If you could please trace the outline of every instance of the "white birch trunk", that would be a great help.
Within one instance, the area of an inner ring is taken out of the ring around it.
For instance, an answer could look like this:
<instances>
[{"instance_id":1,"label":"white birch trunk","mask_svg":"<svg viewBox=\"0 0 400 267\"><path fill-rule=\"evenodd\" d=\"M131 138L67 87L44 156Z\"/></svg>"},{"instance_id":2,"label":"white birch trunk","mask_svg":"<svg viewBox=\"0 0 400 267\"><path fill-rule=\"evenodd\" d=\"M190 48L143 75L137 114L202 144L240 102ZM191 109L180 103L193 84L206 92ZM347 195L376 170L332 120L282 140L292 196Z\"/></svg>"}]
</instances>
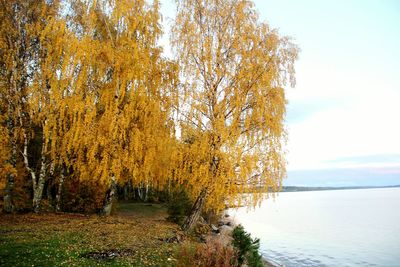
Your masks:
<instances>
[{"instance_id":1,"label":"white birch trunk","mask_svg":"<svg viewBox=\"0 0 400 267\"><path fill-rule=\"evenodd\" d=\"M144 202L147 202L148 200L149 185L148 181L146 181L146 186L145 195Z\"/></svg>"},{"instance_id":2,"label":"white birch trunk","mask_svg":"<svg viewBox=\"0 0 400 267\"><path fill-rule=\"evenodd\" d=\"M142 188L140 184L137 189L139 198L142 202L143 201L142 190Z\"/></svg>"},{"instance_id":3,"label":"white birch trunk","mask_svg":"<svg viewBox=\"0 0 400 267\"><path fill-rule=\"evenodd\" d=\"M110 215L112 211L112 207L115 196L116 190L116 183L115 178L113 175L111 178L111 182L109 190L107 191L105 199L103 208L102 213L104 216L108 216Z\"/></svg>"},{"instance_id":4,"label":"white birch trunk","mask_svg":"<svg viewBox=\"0 0 400 267\"><path fill-rule=\"evenodd\" d=\"M40 203L42 199L43 194L43 190L46 176L45 149L45 145L43 143L42 147L41 156L41 165L39 174L39 178L35 188L34 189L33 208L35 213L38 213L40 209Z\"/></svg>"},{"instance_id":5,"label":"white birch trunk","mask_svg":"<svg viewBox=\"0 0 400 267\"><path fill-rule=\"evenodd\" d=\"M56 212L60 212L61 210L61 198L63 185L65 177L64 175L65 175L64 167L63 166L60 175L60 179L58 185L58 189L56 195Z\"/></svg>"},{"instance_id":6,"label":"white birch trunk","mask_svg":"<svg viewBox=\"0 0 400 267\"><path fill-rule=\"evenodd\" d=\"M42 146L41 157L40 165L39 178L38 180L35 171L29 167L28 152L28 140L26 134L24 134L24 144L23 155L25 166L28 172L31 174L33 190L33 211L37 214L40 210L40 203L42 199L43 191L45 180L46 173L45 152L45 147L44 143Z\"/></svg>"}]
</instances>

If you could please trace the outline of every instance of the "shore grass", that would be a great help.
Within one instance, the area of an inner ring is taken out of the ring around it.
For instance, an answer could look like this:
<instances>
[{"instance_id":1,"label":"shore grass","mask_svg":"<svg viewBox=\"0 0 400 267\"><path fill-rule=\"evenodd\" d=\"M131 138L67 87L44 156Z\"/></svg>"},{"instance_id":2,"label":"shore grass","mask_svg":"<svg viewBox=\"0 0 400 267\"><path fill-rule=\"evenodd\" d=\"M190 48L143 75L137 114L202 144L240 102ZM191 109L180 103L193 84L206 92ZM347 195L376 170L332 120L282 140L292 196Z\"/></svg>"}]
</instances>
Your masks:
<instances>
[{"instance_id":1,"label":"shore grass","mask_svg":"<svg viewBox=\"0 0 400 267\"><path fill-rule=\"evenodd\" d=\"M191 236L185 236L178 225L166 220L167 214L166 207L161 204L154 204L121 202L116 205L115 214L109 217L101 217L94 215L70 214L66 213L20 214L6 215L0 213L0 266L97 266L155 266L159 267L182 266L182 262L178 263L183 247L190 248L195 248L200 244ZM227 245L227 237L223 235L210 235L208 240L216 239L223 244ZM187 237L183 243L169 242L183 236ZM274 265L264 262L264 266L274 266Z\"/></svg>"},{"instance_id":2,"label":"shore grass","mask_svg":"<svg viewBox=\"0 0 400 267\"><path fill-rule=\"evenodd\" d=\"M167 210L161 205L153 205L133 203L119 203L116 215L109 217L101 217L94 215L86 216L78 214L40 214L0 215L0 266L7 266L174 266L176 261L175 256L178 244L163 241L180 234L179 226L165 220Z\"/></svg>"}]
</instances>

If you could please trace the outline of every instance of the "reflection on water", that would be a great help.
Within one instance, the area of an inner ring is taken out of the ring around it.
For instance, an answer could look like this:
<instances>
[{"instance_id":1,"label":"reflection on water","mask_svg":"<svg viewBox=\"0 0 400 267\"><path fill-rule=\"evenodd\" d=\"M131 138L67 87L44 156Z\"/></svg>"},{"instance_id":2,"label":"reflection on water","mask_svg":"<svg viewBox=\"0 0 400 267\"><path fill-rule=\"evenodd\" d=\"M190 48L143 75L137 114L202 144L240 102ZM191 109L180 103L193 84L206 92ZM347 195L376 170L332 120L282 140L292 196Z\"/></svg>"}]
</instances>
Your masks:
<instances>
[{"instance_id":1,"label":"reflection on water","mask_svg":"<svg viewBox=\"0 0 400 267\"><path fill-rule=\"evenodd\" d=\"M231 212L237 221L241 223L252 235L261 238L261 249L266 258L286 266L400 266L400 188L385 188L383 189L369 189L280 193L276 200L270 199L264 201L261 207L249 212L244 208Z\"/></svg>"}]
</instances>

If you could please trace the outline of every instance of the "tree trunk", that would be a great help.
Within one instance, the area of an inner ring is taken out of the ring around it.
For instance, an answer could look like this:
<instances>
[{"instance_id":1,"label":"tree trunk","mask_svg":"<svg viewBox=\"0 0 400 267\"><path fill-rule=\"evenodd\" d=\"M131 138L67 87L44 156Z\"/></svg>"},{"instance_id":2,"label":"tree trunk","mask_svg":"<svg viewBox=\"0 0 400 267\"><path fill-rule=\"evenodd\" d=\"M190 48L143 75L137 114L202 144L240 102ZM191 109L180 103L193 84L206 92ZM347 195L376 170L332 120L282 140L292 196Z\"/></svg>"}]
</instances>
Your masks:
<instances>
[{"instance_id":1,"label":"tree trunk","mask_svg":"<svg viewBox=\"0 0 400 267\"><path fill-rule=\"evenodd\" d=\"M186 219L182 226L182 229L186 232L190 231L197 222L200 216L202 210L204 206L206 198L210 190L209 191L211 183L209 186L203 188L195 202L191 210L190 214ZM218 169L219 162L219 158L215 156L215 153L210 164L210 169L212 173L212 174L214 178ZM213 145L214 149L217 145Z\"/></svg>"},{"instance_id":2,"label":"tree trunk","mask_svg":"<svg viewBox=\"0 0 400 267\"><path fill-rule=\"evenodd\" d=\"M149 185L148 181L146 184L145 191L144 202L147 202L148 200Z\"/></svg>"},{"instance_id":3,"label":"tree trunk","mask_svg":"<svg viewBox=\"0 0 400 267\"><path fill-rule=\"evenodd\" d=\"M186 232L190 231L197 222L200 216L202 210L204 206L207 194L207 190L205 187L200 193L193 206L191 210L190 214L185 220L182 226L182 229Z\"/></svg>"},{"instance_id":4,"label":"tree trunk","mask_svg":"<svg viewBox=\"0 0 400 267\"><path fill-rule=\"evenodd\" d=\"M36 214L37 213L40 211L40 205L42 198L43 194L43 190L45 182L46 168L45 160L44 151L42 151L41 164L41 166L39 176L39 180L38 180L36 185L34 188L33 206L33 210Z\"/></svg>"},{"instance_id":5,"label":"tree trunk","mask_svg":"<svg viewBox=\"0 0 400 267\"><path fill-rule=\"evenodd\" d=\"M63 165L60 175L60 179L58 185L58 187L56 195L56 208L55 206L56 212L60 212L61 210L61 202L62 190L65 177L65 170Z\"/></svg>"},{"instance_id":6,"label":"tree trunk","mask_svg":"<svg viewBox=\"0 0 400 267\"><path fill-rule=\"evenodd\" d=\"M168 178L168 199L170 199L171 195L171 180L172 179Z\"/></svg>"},{"instance_id":7,"label":"tree trunk","mask_svg":"<svg viewBox=\"0 0 400 267\"><path fill-rule=\"evenodd\" d=\"M138 195L140 201L143 201L143 191L141 185L142 184L138 185L137 189Z\"/></svg>"},{"instance_id":8,"label":"tree trunk","mask_svg":"<svg viewBox=\"0 0 400 267\"><path fill-rule=\"evenodd\" d=\"M129 187L130 185L128 181L124 186L123 189L123 193L124 199L125 201L129 200L129 189L130 189Z\"/></svg>"},{"instance_id":9,"label":"tree trunk","mask_svg":"<svg viewBox=\"0 0 400 267\"><path fill-rule=\"evenodd\" d=\"M54 207L53 197L54 177L55 165L53 160L50 164L49 170L49 174L45 182L46 186L46 197L49 203Z\"/></svg>"},{"instance_id":10,"label":"tree trunk","mask_svg":"<svg viewBox=\"0 0 400 267\"><path fill-rule=\"evenodd\" d=\"M45 184L46 192L46 198L51 205L52 205L53 202L52 189L51 181L49 180L47 180Z\"/></svg>"},{"instance_id":11,"label":"tree trunk","mask_svg":"<svg viewBox=\"0 0 400 267\"><path fill-rule=\"evenodd\" d=\"M128 185L128 200L136 199L135 198L135 193L133 185L131 180L129 180Z\"/></svg>"},{"instance_id":12,"label":"tree trunk","mask_svg":"<svg viewBox=\"0 0 400 267\"><path fill-rule=\"evenodd\" d=\"M14 173L10 172L7 175L5 188L4 191L3 204L3 208L6 213L10 213L14 212L15 208L13 200L13 193L14 187L15 177ZM10 117L7 122L7 125L10 138L10 144L12 148L10 160L9 162L15 170L17 158L17 146L15 142L13 141L15 140L13 136L13 127L14 125L10 115Z\"/></svg>"},{"instance_id":13,"label":"tree trunk","mask_svg":"<svg viewBox=\"0 0 400 267\"><path fill-rule=\"evenodd\" d=\"M34 195L33 196L33 212L38 213L40 209L40 204L42 197L43 193L43 189L45 181L46 170L45 155L45 146L43 142L42 146L41 157L41 163L40 161L41 166L39 174L39 178L37 181L36 176L36 174L34 170L30 168L28 158L28 140L26 134L24 134L24 147L22 155L23 155L24 161L25 166L28 172L31 174L33 190Z\"/></svg>"},{"instance_id":14,"label":"tree trunk","mask_svg":"<svg viewBox=\"0 0 400 267\"><path fill-rule=\"evenodd\" d=\"M115 195L116 187L115 178L113 175L111 179L111 184L109 189L107 190L103 208L102 213L102 215L107 216L108 216L111 214L113 202Z\"/></svg>"},{"instance_id":15,"label":"tree trunk","mask_svg":"<svg viewBox=\"0 0 400 267\"><path fill-rule=\"evenodd\" d=\"M4 194L3 203L4 208L3 208L6 213L10 213L14 212L15 208L13 201L13 197L14 183L15 179L14 174L11 172L7 174L6 185L4 190ZM14 143L11 158L11 164L15 169L16 161L16 146Z\"/></svg>"},{"instance_id":16,"label":"tree trunk","mask_svg":"<svg viewBox=\"0 0 400 267\"><path fill-rule=\"evenodd\" d=\"M13 198L14 180L14 175L13 173L9 173L7 176L6 185L4 191L4 195L3 202L4 208L3 208L6 213L10 213L14 212L15 207L13 202Z\"/></svg>"}]
</instances>

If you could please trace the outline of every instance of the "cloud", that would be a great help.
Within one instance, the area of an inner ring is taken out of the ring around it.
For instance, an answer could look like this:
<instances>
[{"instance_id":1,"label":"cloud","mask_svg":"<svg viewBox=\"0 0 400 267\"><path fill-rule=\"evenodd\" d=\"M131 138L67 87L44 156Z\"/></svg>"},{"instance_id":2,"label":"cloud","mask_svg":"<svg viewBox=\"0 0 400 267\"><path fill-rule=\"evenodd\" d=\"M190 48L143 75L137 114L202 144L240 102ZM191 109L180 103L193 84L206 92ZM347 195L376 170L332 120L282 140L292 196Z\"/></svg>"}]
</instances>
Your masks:
<instances>
[{"instance_id":1,"label":"cloud","mask_svg":"<svg viewBox=\"0 0 400 267\"><path fill-rule=\"evenodd\" d=\"M400 132L400 124L396 123L400 110L400 93L394 89L390 88L377 91L372 88L366 88L365 93L361 95L349 104L338 105L325 109L326 108L315 109L302 120L288 121L289 142L287 147L288 151L289 169L302 169L325 168L338 165L338 159L353 157L359 157L359 160L367 160L368 155L382 155L397 154L400 150L400 144L399 140Z\"/></svg>"},{"instance_id":2,"label":"cloud","mask_svg":"<svg viewBox=\"0 0 400 267\"><path fill-rule=\"evenodd\" d=\"M326 111L346 104L346 102L340 99L318 99L318 101L309 99L307 100L301 100L289 102L287 108L287 112L286 121L292 123L298 123L305 120L310 118L317 113L322 111Z\"/></svg>"},{"instance_id":3,"label":"cloud","mask_svg":"<svg viewBox=\"0 0 400 267\"><path fill-rule=\"evenodd\" d=\"M332 160L328 162L327 163L335 165L349 166L356 167L371 167L375 166L388 167L395 167L400 166L400 154L382 154L380 155L369 155L357 156L338 158L334 160Z\"/></svg>"},{"instance_id":4,"label":"cloud","mask_svg":"<svg viewBox=\"0 0 400 267\"><path fill-rule=\"evenodd\" d=\"M288 178L282 183L286 186L326 186L331 187L354 186L377 186L400 185L400 168L350 168L338 169L334 168L332 169L308 170L288 171Z\"/></svg>"},{"instance_id":5,"label":"cloud","mask_svg":"<svg viewBox=\"0 0 400 267\"><path fill-rule=\"evenodd\" d=\"M379 175L385 175L389 174L398 175L400 178L400 166L395 166L397 167L381 167L369 169L373 172Z\"/></svg>"}]
</instances>

